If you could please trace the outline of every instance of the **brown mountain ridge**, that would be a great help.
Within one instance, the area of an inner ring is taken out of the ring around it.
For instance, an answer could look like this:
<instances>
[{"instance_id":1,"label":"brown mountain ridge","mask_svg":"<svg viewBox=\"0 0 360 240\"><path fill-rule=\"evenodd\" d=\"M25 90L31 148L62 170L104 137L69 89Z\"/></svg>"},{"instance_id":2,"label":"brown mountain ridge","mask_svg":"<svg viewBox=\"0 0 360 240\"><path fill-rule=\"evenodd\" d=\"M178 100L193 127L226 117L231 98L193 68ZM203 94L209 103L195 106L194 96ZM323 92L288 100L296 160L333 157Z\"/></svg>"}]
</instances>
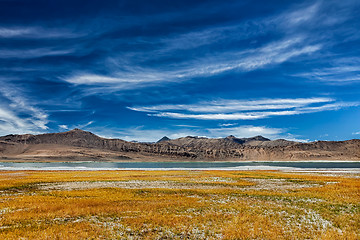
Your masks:
<instances>
[{"instance_id":1,"label":"brown mountain ridge","mask_svg":"<svg viewBox=\"0 0 360 240\"><path fill-rule=\"evenodd\" d=\"M0 137L0 161L7 161L127 161L202 161L206 160L215 161L244 161L249 160L253 161L310 160L360 160L360 140L356 139L345 141L320 141L305 143L289 141L282 139L272 140L259 136L248 138L237 138L231 135L225 138L184 137L176 139L163 138L155 143L144 143L130 142L119 139L108 139L100 137L90 132L77 129L65 132L34 135L29 134L19 135L9 135Z\"/></svg>"}]
</instances>

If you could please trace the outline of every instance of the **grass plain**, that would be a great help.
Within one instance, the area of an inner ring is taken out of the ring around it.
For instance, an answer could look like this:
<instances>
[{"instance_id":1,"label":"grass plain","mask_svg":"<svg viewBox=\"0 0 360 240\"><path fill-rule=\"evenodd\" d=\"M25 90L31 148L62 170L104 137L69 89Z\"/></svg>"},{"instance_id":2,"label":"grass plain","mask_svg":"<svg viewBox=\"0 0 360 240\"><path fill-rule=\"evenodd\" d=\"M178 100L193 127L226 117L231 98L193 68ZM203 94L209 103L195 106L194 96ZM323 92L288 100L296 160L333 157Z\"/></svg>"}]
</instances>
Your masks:
<instances>
[{"instance_id":1,"label":"grass plain","mask_svg":"<svg viewBox=\"0 0 360 240\"><path fill-rule=\"evenodd\" d=\"M289 173L277 171L1 171L0 176L0 239L360 239L360 174Z\"/></svg>"}]
</instances>

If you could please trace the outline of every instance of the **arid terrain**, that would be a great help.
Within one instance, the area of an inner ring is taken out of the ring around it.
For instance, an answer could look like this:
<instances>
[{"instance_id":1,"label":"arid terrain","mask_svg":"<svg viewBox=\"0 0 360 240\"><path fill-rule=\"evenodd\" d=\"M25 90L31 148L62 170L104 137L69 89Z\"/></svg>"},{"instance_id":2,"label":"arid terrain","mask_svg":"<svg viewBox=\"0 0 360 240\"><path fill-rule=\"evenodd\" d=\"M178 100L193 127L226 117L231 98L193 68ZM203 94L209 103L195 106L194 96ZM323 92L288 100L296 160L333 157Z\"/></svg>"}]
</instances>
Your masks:
<instances>
[{"instance_id":1,"label":"arid terrain","mask_svg":"<svg viewBox=\"0 0 360 240\"><path fill-rule=\"evenodd\" d=\"M92 133L78 129L66 132L34 135L29 134L21 135L9 135L0 137L0 161L103 161L245 161L250 160L254 161L309 160L360 160L360 140L356 139L345 141L321 141L306 143L289 141L282 139L272 140L259 136L248 138L237 138L233 136L215 139L191 136L175 139L164 138L156 143L148 143L128 142L123 140L102 138Z\"/></svg>"}]
</instances>

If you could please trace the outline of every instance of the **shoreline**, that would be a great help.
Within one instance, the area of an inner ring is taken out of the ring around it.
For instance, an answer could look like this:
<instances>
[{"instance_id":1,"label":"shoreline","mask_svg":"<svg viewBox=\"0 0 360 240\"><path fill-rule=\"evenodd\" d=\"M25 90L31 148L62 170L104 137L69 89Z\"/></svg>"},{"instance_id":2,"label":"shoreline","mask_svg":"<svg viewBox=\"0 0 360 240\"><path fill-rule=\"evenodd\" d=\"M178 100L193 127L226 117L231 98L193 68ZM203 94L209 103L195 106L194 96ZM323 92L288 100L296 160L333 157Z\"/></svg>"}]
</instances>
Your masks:
<instances>
[{"instance_id":1,"label":"shoreline","mask_svg":"<svg viewBox=\"0 0 360 240\"><path fill-rule=\"evenodd\" d=\"M151 167L147 168L138 168L134 167L130 168L109 168L89 167L85 167L81 166L77 167L41 167L43 168L35 167L4 167L0 166L0 172L15 171L38 171L42 172L51 171L107 171L276 171L285 172L308 173L347 173L360 174L360 168L306 168L292 167L270 166L249 166L227 167L219 167L199 168L169 167L155 168Z\"/></svg>"},{"instance_id":2,"label":"shoreline","mask_svg":"<svg viewBox=\"0 0 360 240\"><path fill-rule=\"evenodd\" d=\"M172 171L258 171L272 171L295 172L338 172L343 171L348 172L360 173L360 161L313 160L312 161L307 160L303 161L231 161L183 161L169 162L159 161L155 162L143 161L128 161L116 162L94 161L74 161L52 162L26 162L28 161L19 162L9 161L0 163L0 171L87 171Z\"/></svg>"},{"instance_id":3,"label":"shoreline","mask_svg":"<svg viewBox=\"0 0 360 240\"><path fill-rule=\"evenodd\" d=\"M169 172L174 171L174 172L181 171L188 171L193 172L200 171L198 172L213 171L230 171L228 172L237 171L242 172L247 171L251 172L264 171L273 171L293 173L317 173L321 174L322 173L327 174L331 173L332 174L360 174L360 169L312 169L282 168L274 168L270 169L266 168L249 169L237 169L231 168L227 169L221 168L206 169L204 168L200 169L178 168L161 168L163 169L156 168L140 169L142 168L122 169L105 169L101 168L95 169L97 168L91 169L58 169L52 168L54 169L48 168L50 169L0 169L0 173L3 172L28 172L26 171L33 172L94 172L103 171L107 172L126 171L132 172L131 171L137 172L141 171L148 172L165 171Z\"/></svg>"},{"instance_id":4,"label":"shoreline","mask_svg":"<svg viewBox=\"0 0 360 240\"><path fill-rule=\"evenodd\" d=\"M221 160L201 160L197 161L197 160L192 161L186 160L187 161L179 160L181 161L175 160L148 160L142 161L136 160L132 161L126 160L103 160L85 161L81 160L77 161L47 160L45 161L39 160L40 161L28 160L6 160L0 159L0 163L285 163L306 162L311 163L315 162L315 163L319 162L338 163L360 163L360 159L358 160L245 160L241 161Z\"/></svg>"}]
</instances>

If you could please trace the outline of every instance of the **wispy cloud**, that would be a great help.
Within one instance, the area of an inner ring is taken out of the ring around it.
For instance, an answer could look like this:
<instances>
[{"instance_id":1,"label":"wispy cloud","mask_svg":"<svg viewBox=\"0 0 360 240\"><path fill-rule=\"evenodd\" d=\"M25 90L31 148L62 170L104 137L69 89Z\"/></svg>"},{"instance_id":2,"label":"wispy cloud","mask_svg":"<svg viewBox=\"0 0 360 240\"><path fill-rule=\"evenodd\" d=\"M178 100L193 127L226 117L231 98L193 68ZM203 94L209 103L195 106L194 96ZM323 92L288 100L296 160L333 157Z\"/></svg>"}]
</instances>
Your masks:
<instances>
[{"instance_id":1,"label":"wispy cloud","mask_svg":"<svg viewBox=\"0 0 360 240\"><path fill-rule=\"evenodd\" d=\"M360 131L358 132L351 133L354 135L360 135Z\"/></svg>"},{"instance_id":2,"label":"wispy cloud","mask_svg":"<svg viewBox=\"0 0 360 240\"><path fill-rule=\"evenodd\" d=\"M18 27L14 28L10 28L0 27L0 37L3 38L10 38L19 36L23 36L31 33L32 31L33 33L33 29L29 28L20 28Z\"/></svg>"},{"instance_id":3,"label":"wispy cloud","mask_svg":"<svg viewBox=\"0 0 360 240\"><path fill-rule=\"evenodd\" d=\"M200 126L190 125L182 124L178 124L180 125L175 125L173 126L179 127L194 128L200 128Z\"/></svg>"},{"instance_id":4,"label":"wispy cloud","mask_svg":"<svg viewBox=\"0 0 360 240\"><path fill-rule=\"evenodd\" d=\"M64 130L68 130L70 128L66 125L59 125L59 128Z\"/></svg>"},{"instance_id":5,"label":"wispy cloud","mask_svg":"<svg viewBox=\"0 0 360 240\"><path fill-rule=\"evenodd\" d=\"M33 39L55 39L74 38L81 37L79 36L84 36L84 33L66 28L63 29L59 28L47 28L36 26L14 26L12 27L0 26L0 38L10 38Z\"/></svg>"},{"instance_id":6,"label":"wispy cloud","mask_svg":"<svg viewBox=\"0 0 360 240\"><path fill-rule=\"evenodd\" d=\"M272 138L277 137L284 133L284 129L276 128L271 128L263 126L255 126L249 125L251 126L226 127L228 128L214 128L208 129L210 136L215 137L223 137L227 136L232 135L239 137L253 137L259 135L261 135L265 137Z\"/></svg>"},{"instance_id":7,"label":"wispy cloud","mask_svg":"<svg viewBox=\"0 0 360 240\"><path fill-rule=\"evenodd\" d=\"M293 9L277 16L270 20L270 21L275 23L279 25L284 28L292 30L296 29L299 25L312 23L310 24L322 24L318 22L314 22L314 19L319 18L320 14L319 12L321 8L321 3L322 2L318 1L310 5L306 5L298 9Z\"/></svg>"},{"instance_id":8,"label":"wispy cloud","mask_svg":"<svg viewBox=\"0 0 360 240\"><path fill-rule=\"evenodd\" d=\"M48 127L47 125L49 121L48 116L45 112L38 108L30 104L28 99L21 95L21 90L2 86L0 89L0 93L3 100L1 105L0 103L0 134L17 133L17 134L28 133L37 133L45 131Z\"/></svg>"},{"instance_id":9,"label":"wispy cloud","mask_svg":"<svg viewBox=\"0 0 360 240\"><path fill-rule=\"evenodd\" d=\"M321 49L321 45L303 45L303 39L299 37L289 39L276 41L259 48L242 51L238 51L224 52L212 57L199 58L196 62L189 62L185 64L176 66L176 71L170 68L160 69L153 69L137 67L114 73L112 76L107 76L84 73L79 73L63 80L73 84L110 86L110 89L115 90L139 87L144 87L155 83L172 82L186 80L196 77L202 77L215 75L234 70L238 70L246 72L251 71L275 64L280 64L290 59L298 56L315 52Z\"/></svg>"},{"instance_id":10,"label":"wispy cloud","mask_svg":"<svg viewBox=\"0 0 360 240\"><path fill-rule=\"evenodd\" d=\"M149 116L165 117L169 118L184 119L215 120L253 120L266 118L276 116L286 116L325 111L337 110L342 108L360 105L360 103L354 102L340 102L336 103L334 99L328 98L301 98L297 99L265 99L248 101L246 100L222 100L206 102L202 102L195 104L184 104L162 105L135 107L127 107L131 110L145 112L150 112Z\"/></svg>"},{"instance_id":11,"label":"wispy cloud","mask_svg":"<svg viewBox=\"0 0 360 240\"><path fill-rule=\"evenodd\" d=\"M220 124L217 126L224 127L229 127L237 125L237 123L222 123L224 124Z\"/></svg>"},{"instance_id":12,"label":"wispy cloud","mask_svg":"<svg viewBox=\"0 0 360 240\"><path fill-rule=\"evenodd\" d=\"M84 124L77 125L76 128L81 128L81 129L85 128L94 123L94 121L90 121Z\"/></svg>"},{"instance_id":13,"label":"wispy cloud","mask_svg":"<svg viewBox=\"0 0 360 240\"><path fill-rule=\"evenodd\" d=\"M319 1L309 5L295 6L277 15L273 15L259 18L249 19L233 24L215 26L209 27L195 31L192 31L180 34L175 34L161 38L158 44L162 47L155 51L158 54L166 54L166 53L180 50L193 49L204 46L214 44L218 44L226 42L254 39L254 38L275 30L276 28L290 35L299 30L302 25L311 23L314 26L322 23L318 21L314 21L320 16L321 3Z\"/></svg>"},{"instance_id":14,"label":"wispy cloud","mask_svg":"<svg viewBox=\"0 0 360 240\"><path fill-rule=\"evenodd\" d=\"M107 76L92 74L83 73L77 74L69 78L65 78L64 80L71 83L75 84L94 85L105 85L115 86L123 88L127 88L125 87L131 88L135 86L144 84L162 81L171 81L171 79L167 79L166 76L169 76L165 73L159 72L155 72L149 69L137 68L130 71L120 72L111 77Z\"/></svg>"},{"instance_id":15,"label":"wispy cloud","mask_svg":"<svg viewBox=\"0 0 360 240\"><path fill-rule=\"evenodd\" d=\"M0 58L5 59L11 58L16 59L21 59L36 58L48 56L55 56L68 55L74 53L74 49L65 49L45 48L35 48L33 49L0 49Z\"/></svg>"},{"instance_id":16,"label":"wispy cloud","mask_svg":"<svg viewBox=\"0 0 360 240\"><path fill-rule=\"evenodd\" d=\"M227 71L236 70L247 72L263 68L270 65L280 64L298 56L313 53L321 49L321 44L309 45L304 44L303 39L298 37L282 40L270 43L262 47L239 52L223 53L213 58L200 60L200 64L190 70L191 74L185 74L192 76L206 76L219 74Z\"/></svg>"},{"instance_id":17,"label":"wispy cloud","mask_svg":"<svg viewBox=\"0 0 360 240\"><path fill-rule=\"evenodd\" d=\"M74 84L92 86L90 93L108 92L140 88L172 82L184 81L199 77L205 77L217 75L230 71L248 72L281 64L301 56L314 54L323 48L323 44L319 42L312 36L302 33L297 34L292 31L303 24L307 24L315 19L320 7L320 1L313 4L288 9L283 13L277 15L247 20L239 23L226 25L207 27L198 30L181 33L175 33L161 37L152 37L129 40L147 46L146 50L140 52L136 51L119 54L110 53L104 61L108 74L99 74L87 69L76 71L65 77L61 77L64 81ZM250 45L246 48L214 49L210 51L200 51L195 56L188 54L188 50L208 45L234 44L245 39L249 40L256 40L256 37L266 34L273 31L283 31L281 36L261 44ZM192 58L183 58L176 62L171 61L166 64L157 65L150 67L143 63L150 62L179 55L179 51L188 55ZM274 30L275 25L278 29Z\"/></svg>"},{"instance_id":18,"label":"wispy cloud","mask_svg":"<svg viewBox=\"0 0 360 240\"><path fill-rule=\"evenodd\" d=\"M350 58L346 58L338 59L332 62L333 67L329 67L314 69L313 71L296 74L293 76L308 78L306 79L317 81L334 84L348 84L360 81L360 68L359 66L360 62L360 58L356 57L352 57Z\"/></svg>"},{"instance_id":19,"label":"wispy cloud","mask_svg":"<svg viewBox=\"0 0 360 240\"><path fill-rule=\"evenodd\" d=\"M247 100L234 100L222 99L218 100L201 102L196 104L177 104L161 105L138 107L128 107L129 109L137 111L149 112L153 112L169 110L186 110L192 112L203 112L212 113L210 112L222 113L238 111L268 110L273 109L287 109L306 106L311 104L332 102L335 100L331 98L322 98L306 98L284 99L269 99Z\"/></svg>"},{"instance_id":20,"label":"wispy cloud","mask_svg":"<svg viewBox=\"0 0 360 240\"><path fill-rule=\"evenodd\" d=\"M187 32L176 32L161 36L152 36L130 39L129 42L135 42L141 46L145 46L143 51L128 51L121 53L109 52L107 57L103 59L107 74L100 74L85 68L71 73L65 77L60 77L65 81L78 85L88 85L87 91L92 94L156 86L169 82L180 82L199 77L215 76L230 71L248 72L271 67L290 61L297 61L298 57L308 56L313 59L319 56L323 49L335 44L331 38L333 30L332 26L345 21L353 16L353 3L343 4L336 1L316 1L311 3L293 4L288 8L277 14L250 19L246 19L236 23L208 26ZM353 76L347 78L343 77L343 81L358 81L359 76ZM325 73L312 73L312 77L322 78ZM329 81L336 81L334 78L327 77ZM338 9L343 14L339 14L334 9ZM266 41L258 41L264 37ZM151 64L158 61L160 64ZM218 47L223 45L228 48ZM171 60L176 56L176 61ZM319 29L323 32L318 34ZM201 47L205 48L197 51ZM277 37L268 37L273 35Z\"/></svg>"}]
</instances>

